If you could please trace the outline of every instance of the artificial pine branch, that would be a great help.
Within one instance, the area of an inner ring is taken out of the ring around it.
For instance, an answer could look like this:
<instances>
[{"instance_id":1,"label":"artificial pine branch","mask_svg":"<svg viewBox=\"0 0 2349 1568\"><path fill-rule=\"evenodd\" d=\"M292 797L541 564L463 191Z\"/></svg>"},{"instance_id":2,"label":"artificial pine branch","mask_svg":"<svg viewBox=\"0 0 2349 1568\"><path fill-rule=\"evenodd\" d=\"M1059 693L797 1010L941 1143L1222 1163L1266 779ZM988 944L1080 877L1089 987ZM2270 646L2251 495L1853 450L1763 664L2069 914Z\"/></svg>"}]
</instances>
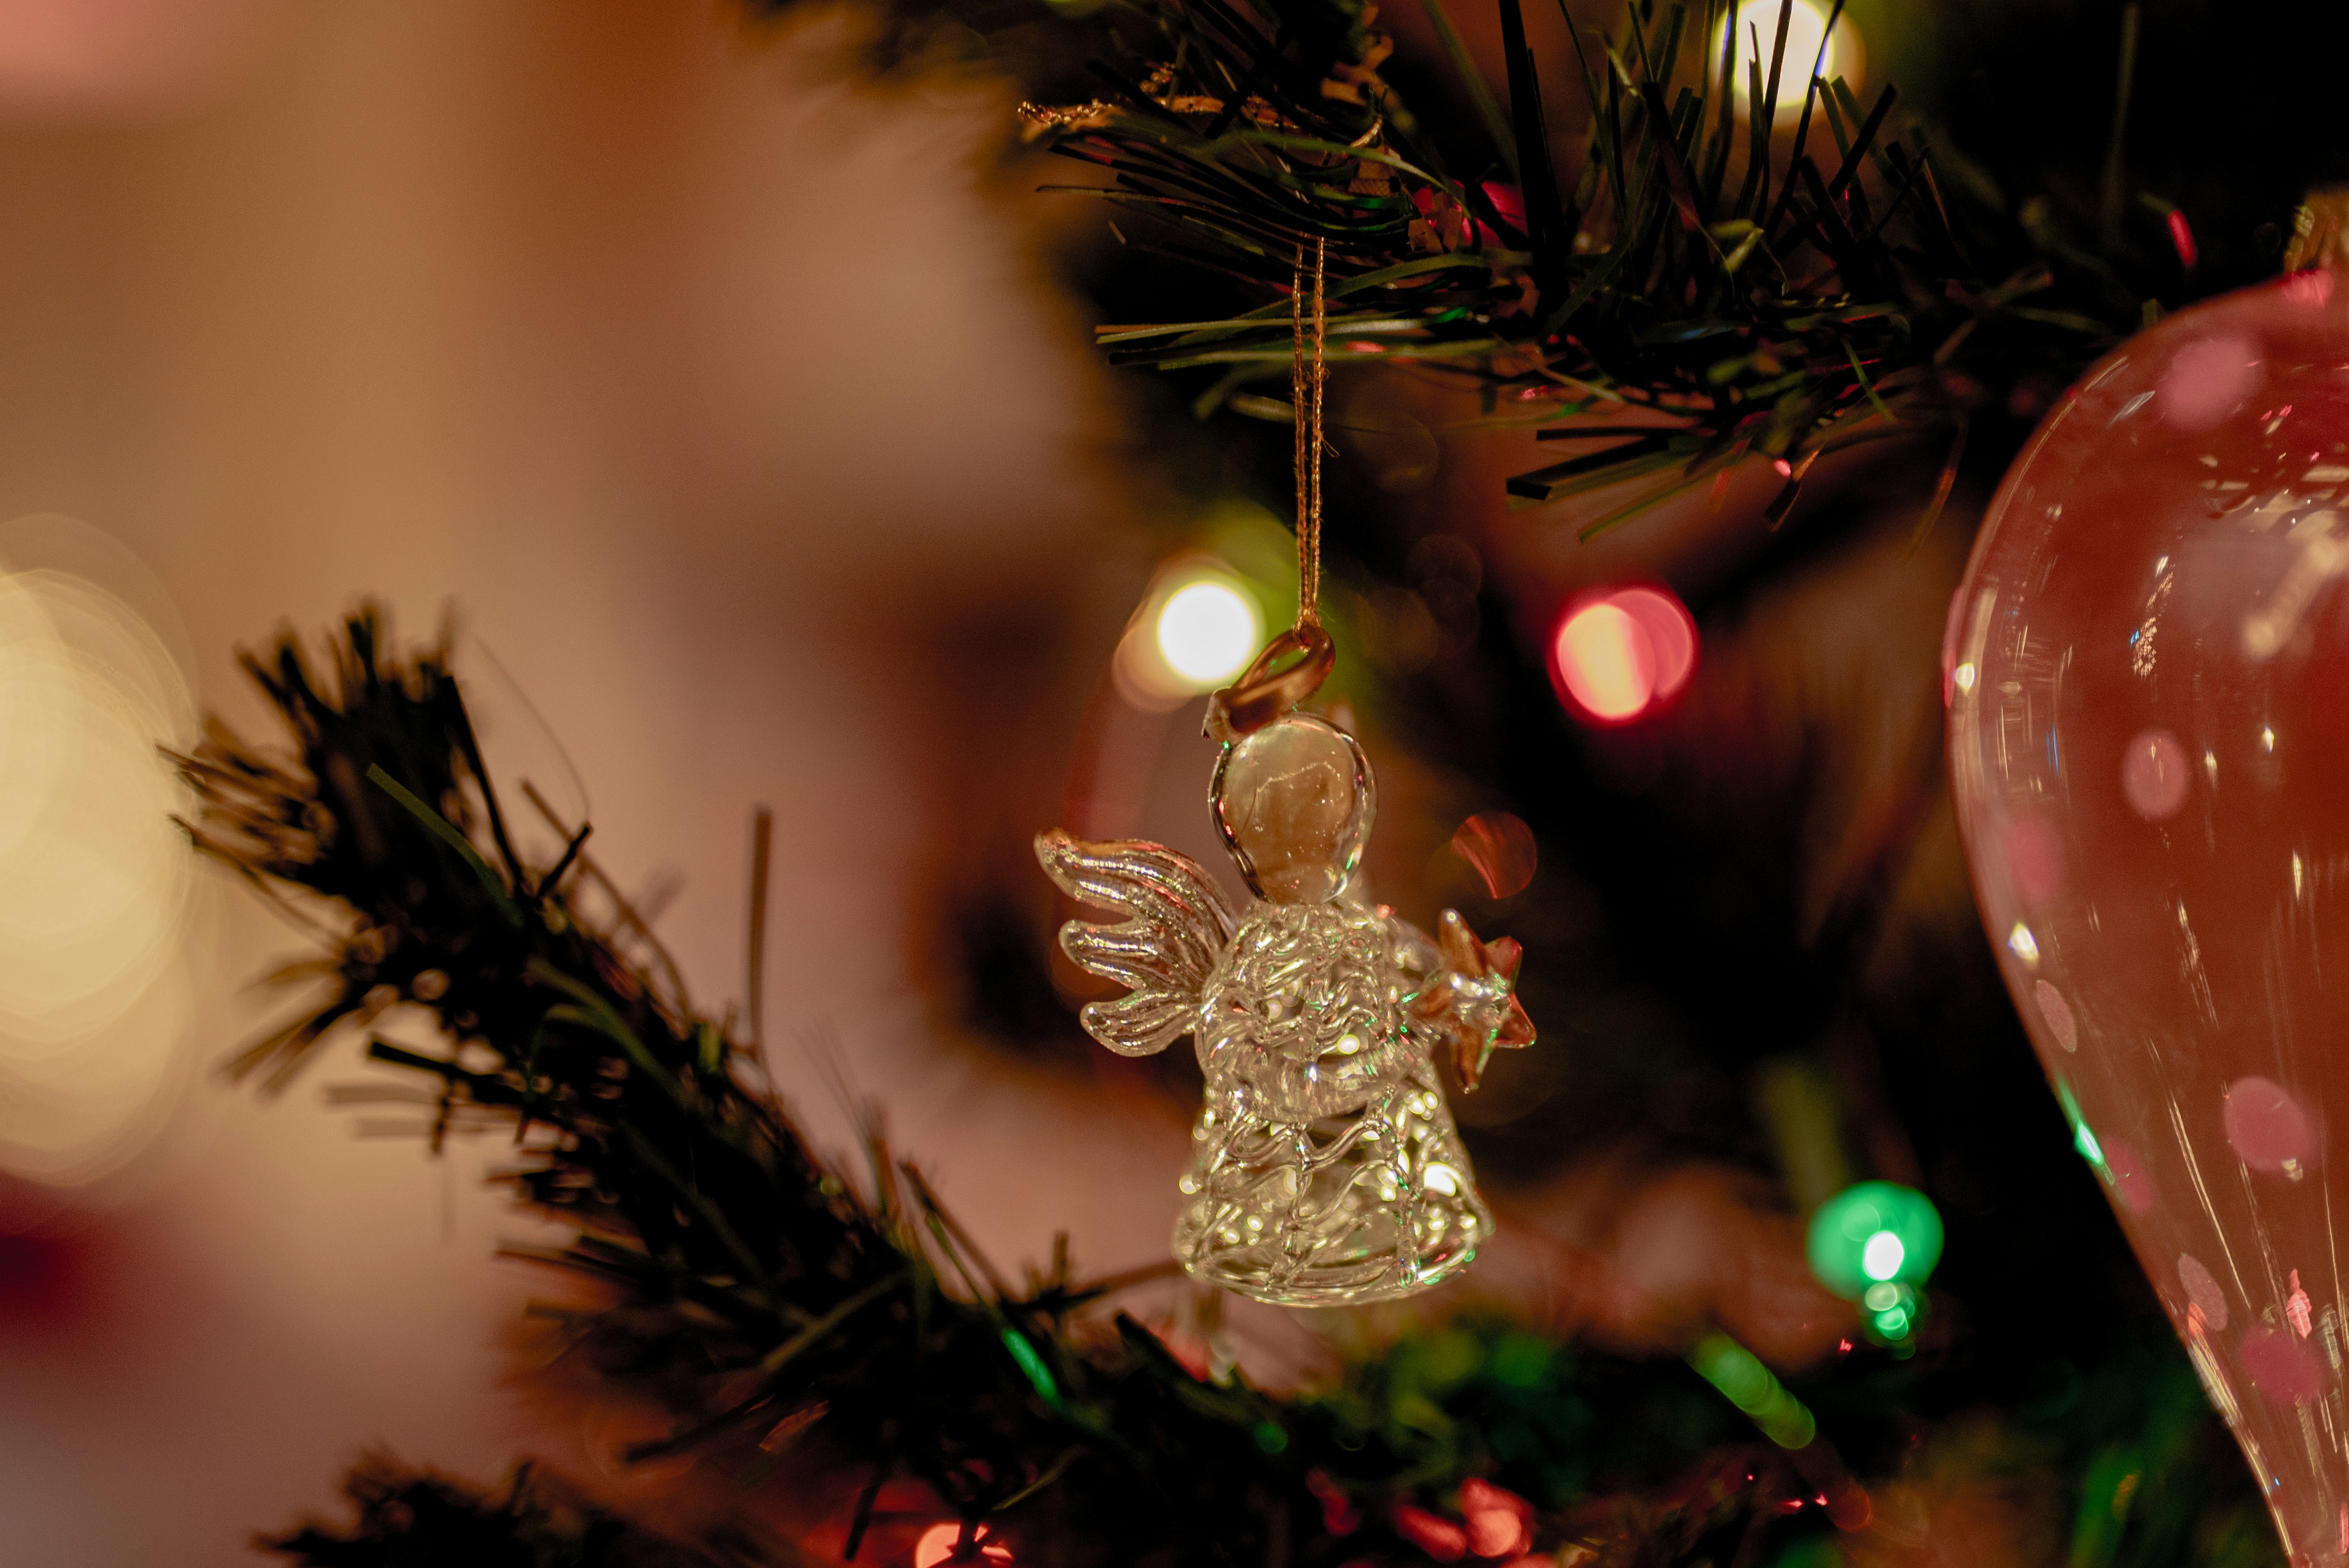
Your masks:
<instances>
[{"instance_id":1,"label":"artificial pine branch","mask_svg":"<svg viewBox=\"0 0 2349 1568\"><path fill-rule=\"evenodd\" d=\"M436 1083L435 1130L508 1125L520 1145L513 1180L523 1201L579 1228L574 1243L542 1257L617 1292L617 1306L572 1315L579 1352L677 1414L673 1433L634 1452L808 1442L862 1478L910 1475L966 1519L1019 1521L1047 1491L1102 1562L1170 1549L1180 1562L1256 1562L1312 1536L1311 1467L1375 1497L1407 1470L1423 1485L1455 1484L1473 1450L1429 1467L1417 1453L1365 1470L1338 1441L1334 1415L1275 1400L1237 1381L1195 1378L1136 1323L1080 1321L1102 1291L1071 1284L1063 1268L1026 1292L1011 1291L973 1249L919 1176L874 1142L870 1198L817 1159L781 1107L749 1084L741 1048L679 995L646 934L605 896L578 824L555 866L533 869L517 853L443 655L393 656L371 612L348 621L324 680L292 638L246 665L288 725L294 755L267 753L219 728L182 765L204 803L191 831L198 847L297 903L326 903L330 995L233 1064L280 1087L336 1032L365 1029L395 1006L429 1011L450 1044L437 1055L372 1038L369 1057Z\"/></svg>"},{"instance_id":2,"label":"artificial pine branch","mask_svg":"<svg viewBox=\"0 0 2349 1568\"><path fill-rule=\"evenodd\" d=\"M354 1507L354 1520L345 1528L313 1522L281 1535L256 1536L254 1549L285 1557L302 1568L747 1568L773 1560L751 1542L727 1540L703 1551L651 1534L550 1484L523 1466L496 1495L432 1473L409 1469L385 1456L370 1456L347 1474L343 1490Z\"/></svg>"},{"instance_id":3,"label":"artificial pine branch","mask_svg":"<svg viewBox=\"0 0 2349 1568\"><path fill-rule=\"evenodd\" d=\"M440 1057L374 1039L370 1057L439 1081L436 1128L511 1124L522 1150L514 1181L527 1202L580 1227L575 1242L544 1259L616 1287L623 1307L576 1315L582 1349L678 1412L676 1435L641 1451L813 1429L830 1450L922 1480L949 1507L979 1519L1038 1485L1048 1456L1079 1444L1138 1527L1180 1540L1201 1527L1171 1503L1179 1491L1136 1464L1111 1418L1125 1357L1079 1356L1067 1320L1092 1295L1058 1278L1026 1295L947 1290L938 1268L973 1266L919 1181L908 1202L885 1150L875 1147L876 1196L869 1203L816 1159L783 1112L737 1073L738 1047L714 1021L693 1013L618 912L594 909L589 862L574 843L561 875L533 871L515 854L444 658L388 656L374 614L351 619L324 683L292 640L246 665L288 722L299 756L270 758L218 729L183 766L204 799L196 844L259 882L329 899L350 923L332 952L333 995L234 1064L281 1086L334 1029L364 1027L395 1005L428 1009L453 1044ZM1255 1473L1257 1397L1221 1388L1180 1419L1204 1455L1220 1447L1246 1470L1206 1465L1239 1496L1278 1483Z\"/></svg>"},{"instance_id":4,"label":"artificial pine branch","mask_svg":"<svg viewBox=\"0 0 2349 1568\"><path fill-rule=\"evenodd\" d=\"M1540 82L1515 0L1499 0L1516 115L1511 141L1492 150L1526 181L1522 187L1451 172L1378 67L1390 50L1365 0L1133 0L1147 42L1129 38L1123 91L1078 106L1026 110L1033 136L1111 176L1106 186L1066 186L1157 219L1152 242L1173 255L1247 281L1275 298L1234 318L1102 327L1113 361L1173 370L1224 367L1201 406L1209 409L1288 364L1287 284L1297 255L1326 244L1335 356L1412 363L1505 393L1545 438L1610 444L1509 480L1513 496L1550 500L1647 476L1645 493L1585 529L1586 538L1751 457L1774 461L1788 480L1776 518L1816 456L1926 426L1958 431L1982 409L2033 412L2154 309L2150 289L2126 280L2106 250L2069 235L2037 200L2015 206L1920 124L1896 136L1891 87L1864 110L1845 82L1816 79L1809 61L1789 60L1766 83L1750 60L1748 133L1736 134L1723 0L1661 5L1634 3L1616 40L1572 34L1592 119L1579 170L1554 178L1540 112ZM1778 81L1804 83L1803 110L1788 158L1774 164L1769 129ZM1577 415L1643 410L1643 428L1601 433L1570 422ZM1242 397L1235 407L1279 413L1272 400ZM1788 0L1783 0L1775 51L1784 55Z\"/></svg>"}]
</instances>

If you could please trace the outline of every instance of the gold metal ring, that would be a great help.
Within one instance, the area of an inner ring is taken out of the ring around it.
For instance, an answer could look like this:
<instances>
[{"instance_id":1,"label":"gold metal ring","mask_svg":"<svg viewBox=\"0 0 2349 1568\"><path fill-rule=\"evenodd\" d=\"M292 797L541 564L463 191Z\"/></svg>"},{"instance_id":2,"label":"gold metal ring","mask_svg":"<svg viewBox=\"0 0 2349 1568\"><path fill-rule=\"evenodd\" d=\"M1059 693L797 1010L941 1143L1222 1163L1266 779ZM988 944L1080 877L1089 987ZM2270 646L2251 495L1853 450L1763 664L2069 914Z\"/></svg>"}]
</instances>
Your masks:
<instances>
[{"instance_id":1,"label":"gold metal ring","mask_svg":"<svg viewBox=\"0 0 2349 1568\"><path fill-rule=\"evenodd\" d=\"M1226 745L1267 725L1309 697L1325 681L1336 664L1334 643L1319 622L1278 633L1263 649L1234 685L1215 693L1207 708L1206 734ZM1276 670L1275 664L1292 656L1296 661Z\"/></svg>"}]
</instances>

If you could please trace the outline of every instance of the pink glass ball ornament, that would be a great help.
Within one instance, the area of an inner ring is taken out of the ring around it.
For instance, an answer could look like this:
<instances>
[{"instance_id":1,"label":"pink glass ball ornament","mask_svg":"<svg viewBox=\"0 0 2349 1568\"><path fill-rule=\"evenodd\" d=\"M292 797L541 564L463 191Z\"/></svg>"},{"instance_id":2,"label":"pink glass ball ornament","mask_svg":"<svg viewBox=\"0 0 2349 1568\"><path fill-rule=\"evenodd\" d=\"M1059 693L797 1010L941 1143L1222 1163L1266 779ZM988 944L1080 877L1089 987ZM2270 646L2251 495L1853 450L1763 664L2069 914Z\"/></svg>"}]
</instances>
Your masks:
<instances>
[{"instance_id":1,"label":"pink glass ball ornament","mask_svg":"<svg viewBox=\"0 0 2349 1568\"><path fill-rule=\"evenodd\" d=\"M2093 369L2053 412L1996 495L1949 615L1943 666L1953 788L1979 901L2004 978L2076 1135L2213 1398L2240 1439L2295 1563L2349 1563L2349 1336L2335 1233L2328 1135L2349 1121L2349 292L2311 271L2184 311L2139 335Z\"/></svg>"}]
</instances>

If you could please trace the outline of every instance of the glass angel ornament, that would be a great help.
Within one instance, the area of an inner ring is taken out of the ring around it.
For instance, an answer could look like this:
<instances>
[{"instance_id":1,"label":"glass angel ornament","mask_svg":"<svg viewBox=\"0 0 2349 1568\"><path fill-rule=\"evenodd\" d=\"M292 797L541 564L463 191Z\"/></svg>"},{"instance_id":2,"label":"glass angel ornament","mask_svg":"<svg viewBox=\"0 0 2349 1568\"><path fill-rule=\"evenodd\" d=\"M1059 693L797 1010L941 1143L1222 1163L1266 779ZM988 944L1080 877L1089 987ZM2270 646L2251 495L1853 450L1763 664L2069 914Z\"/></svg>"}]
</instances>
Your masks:
<instances>
[{"instance_id":1,"label":"glass angel ornament","mask_svg":"<svg viewBox=\"0 0 2349 1568\"><path fill-rule=\"evenodd\" d=\"M1123 999L1088 1004L1081 1022L1099 1042L1125 1056L1153 1055L1189 1033L1206 1079L1173 1251L1192 1276L1264 1301L1297 1305L1357 1304L1413 1294L1464 1270L1493 1227L1435 1074L1434 1052L1450 1053L1464 1087L1474 1088L1493 1049L1531 1044L1535 1032L1514 992L1519 949L1508 939L1480 944L1456 912L1444 912L1436 941L1356 892L1357 872L1374 813L1375 789L1368 761L1352 737L1321 718L1288 713L1229 738L1211 786L1214 820L1255 898L1237 920L1205 870L1174 850L1145 841L1083 842L1058 830L1040 835L1035 848L1048 875L1076 902L1124 915L1119 923L1067 922L1060 940L1074 963L1131 988Z\"/></svg>"}]
</instances>

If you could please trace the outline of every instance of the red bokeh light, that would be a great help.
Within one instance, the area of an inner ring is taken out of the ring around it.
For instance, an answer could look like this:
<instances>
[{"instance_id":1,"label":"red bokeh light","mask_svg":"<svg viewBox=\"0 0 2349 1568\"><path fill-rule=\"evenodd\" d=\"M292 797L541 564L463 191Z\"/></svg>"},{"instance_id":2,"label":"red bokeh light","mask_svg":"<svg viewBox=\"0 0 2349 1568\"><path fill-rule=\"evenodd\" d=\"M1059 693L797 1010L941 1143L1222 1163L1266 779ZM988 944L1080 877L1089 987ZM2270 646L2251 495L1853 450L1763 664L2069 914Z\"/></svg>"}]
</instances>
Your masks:
<instances>
[{"instance_id":1,"label":"red bokeh light","mask_svg":"<svg viewBox=\"0 0 2349 1568\"><path fill-rule=\"evenodd\" d=\"M2173 208L2167 215L2167 224L2173 247L2183 267L2190 271L2196 267L2199 258L2199 248L2184 211Z\"/></svg>"},{"instance_id":2,"label":"red bokeh light","mask_svg":"<svg viewBox=\"0 0 2349 1568\"><path fill-rule=\"evenodd\" d=\"M1551 639L1549 664L1554 686L1570 711L1588 724L1609 727L1633 722L1669 702L1685 686L1697 661L1698 642L1694 620L1675 595L1658 585L1613 587L1568 601Z\"/></svg>"}]
</instances>

